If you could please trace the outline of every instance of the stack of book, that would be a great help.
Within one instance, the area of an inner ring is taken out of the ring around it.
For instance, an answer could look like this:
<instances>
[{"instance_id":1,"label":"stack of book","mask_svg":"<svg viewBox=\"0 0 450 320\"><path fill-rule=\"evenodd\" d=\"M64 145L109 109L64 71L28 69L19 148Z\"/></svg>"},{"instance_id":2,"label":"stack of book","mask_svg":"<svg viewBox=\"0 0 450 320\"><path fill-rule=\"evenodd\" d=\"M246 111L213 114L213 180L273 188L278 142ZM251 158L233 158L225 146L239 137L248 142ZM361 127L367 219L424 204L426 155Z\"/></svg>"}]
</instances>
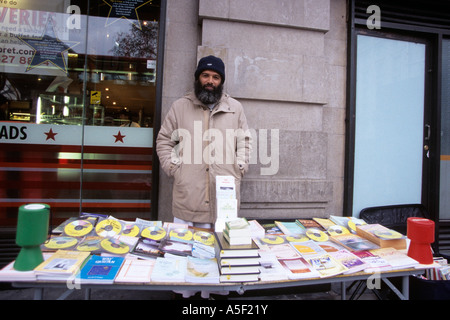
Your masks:
<instances>
[{"instance_id":1,"label":"stack of book","mask_svg":"<svg viewBox=\"0 0 450 320\"><path fill-rule=\"evenodd\" d=\"M260 272L260 263L259 248L257 244L252 240L251 244L247 245L231 245L225 238L223 232L216 232L216 242L217 246L216 251L220 274L220 282L239 282L258 281L258 276Z\"/></svg>"},{"instance_id":2,"label":"stack of book","mask_svg":"<svg viewBox=\"0 0 450 320\"><path fill-rule=\"evenodd\" d=\"M238 218L233 220L232 220L225 223L225 227L223 230L223 235L224 237L230 245L250 245L252 242L252 238L250 225L246 218Z\"/></svg>"}]
</instances>

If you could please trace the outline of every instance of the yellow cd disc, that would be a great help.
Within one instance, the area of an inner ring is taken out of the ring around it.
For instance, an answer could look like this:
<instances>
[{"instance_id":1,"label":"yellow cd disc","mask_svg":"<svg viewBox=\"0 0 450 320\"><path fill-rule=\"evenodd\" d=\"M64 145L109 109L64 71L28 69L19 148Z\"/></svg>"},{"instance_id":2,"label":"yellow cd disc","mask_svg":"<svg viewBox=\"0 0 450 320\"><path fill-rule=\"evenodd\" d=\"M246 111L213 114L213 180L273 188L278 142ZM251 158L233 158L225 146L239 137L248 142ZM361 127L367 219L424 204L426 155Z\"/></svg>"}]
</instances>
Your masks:
<instances>
[{"instance_id":1,"label":"yellow cd disc","mask_svg":"<svg viewBox=\"0 0 450 320\"><path fill-rule=\"evenodd\" d=\"M142 231L141 236L153 240L158 241L162 239L166 236L166 232L164 228L157 226L151 226L146 228Z\"/></svg>"},{"instance_id":2,"label":"yellow cd disc","mask_svg":"<svg viewBox=\"0 0 450 320\"><path fill-rule=\"evenodd\" d=\"M125 225L125 226L123 229L121 234L126 236L137 237L139 234L140 230L138 226L134 224L127 224L129 225Z\"/></svg>"},{"instance_id":3,"label":"yellow cd disc","mask_svg":"<svg viewBox=\"0 0 450 320\"><path fill-rule=\"evenodd\" d=\"M129 252L129 246L122 242L115 239L103 239L100 244L103 249L111 253L118 254L124 254Z\"/></svg>"},{"instance_id":4,"label":"yellow cd disc","mask_svg":"<svg viewBox=\"0 0 450 320\"><path fill-rule=\"evenodd\" d=\"M266 235L265 237L260 239L261 241L262 242L268 244L283 244L285 241L285 239L280 236L274 235Z\"/></svg>"},{"instance_id":5,"label":"yellow cd disc","mask_svg":"<svg viewBox=\"0 0 450 320\"><path fill-rule=\"evenodd\" d=\"M403 237L404 236L400 233L396 231L392 230L374 230L373 233L376 236L380 238L389 239L399 239Z\"/></svg>"},{"instance_id":6,"label":"yellow cd disc","mask_svg":"<svg viewBox=\"0 0 450 320\"><path fill-rule=\"evenodd\" d=\"M334 236L346 234L350 234L350 231L346 228L342 226L338 225L333 225L328 228L327 231L329 235Z\"/></svg>"},{"instance_id":7,"label":"yellow cd disc","mask_svg":"<svg viewBox=\"0 0 450 320\"><path fill-rule=\"evenodd\" d=\"M77 244L77 239L72 237L60 236L62 237L57 237L51 238L48 242L44 243L44 247L45 247L49 249L65 249L73 246Z\"/></svg>"},{"instance_id":8,"label":"yellow cd disc","mask_svg":"<svg viewBox=\"0 0 450 320\"><path fill-rule=\"evenodd\" d=\"M300 242L307 241L310 239L307 236L303 235L297 235L295 236L286 236L286 240L290 242Z\"/></svg>"},{"instance_id":9,"label":"yellow cd disc","mask_svg":"<svg viewBox=\"0 0 450 320\"><path fill-rule=\"evenodd\" d=\"M193 236L192 232L190 230L181 228L176 228L178 229L171 230L169 234L170 236L170 238L173 238L188 241L192 240Z\"/></svg>"},{"instance_id":10,"label":"yellow cd disc","mask_svg":"<svg viewBox=\"0 0 450 320\"><path fill-rule=\"evenodd\" d=\"M214 244L215 239L213 234L206 232L202 231L198 231L194 233L194 240L196 241L210 246Z\"/></svg>"},{"instance_id":11,"label":"yellow cd disc","mask_svg":"<svg viewBox=\"0 0 450 320\"><path fill-rule=\"evenodd\" d=\"M316 228L308 228L306 231L306 235L311 239L319 242L326 241L328 240L328 236L322 231Z\"/></svg>"},{"instance_id":12,"label":"yellow cd disc","mask_svg":"<svg viewBox=\"0 0 450 320\"><path fill-rule=\"evenodd\" d=\"M355 220L350 219L348 222L348 227L354 232L356 232L356 226L364 225L367 223L365 222L364 221L359 219L355 221Z\"/></svg>"},{"instance_id":13,"label":"yellow cd disc","mask_svg":"<svg viewBox=\"0 0 450 320\"><path fill-rule=\"evenodd\" d=\"M88 221L84 220L76 220L74 221L69 223L64 227L64 231L66 235L74 237L81 237L86 235L90 232L92 231L93 227L92 223Z\"/></svg>"},{"instance_id":14,"label":"yellow cd disc","mask_svg":"<svg viewBox=\"0 0 450 320\"><path fill-rule=\"evenodd\" d=\"M98 223L97 224L95 228L96 232L99 236L106 237L112 237L119 234L121 232L122 228L120 221L113 219L107 219L103 220Z\"/></svg>"}]
</instances>

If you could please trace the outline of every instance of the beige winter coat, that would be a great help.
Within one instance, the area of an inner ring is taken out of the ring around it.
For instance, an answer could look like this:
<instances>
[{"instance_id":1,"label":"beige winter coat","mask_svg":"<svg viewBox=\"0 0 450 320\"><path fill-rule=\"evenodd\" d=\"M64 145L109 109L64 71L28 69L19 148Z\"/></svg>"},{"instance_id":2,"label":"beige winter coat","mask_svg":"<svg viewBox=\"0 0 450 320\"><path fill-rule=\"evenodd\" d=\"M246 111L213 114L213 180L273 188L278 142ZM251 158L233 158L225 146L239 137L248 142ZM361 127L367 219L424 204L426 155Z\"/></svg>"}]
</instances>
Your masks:
<instances>
[{"instance_id":1,"label":"beige winter coat","mask_svg":"<svg viewBox=\"0 0 450 320\"><path fill-rule=\"evenodd\" d=\"M216 199L215 176L220 175L230 175L235 177L238 203L240 202L240 181L248 167L251 144L251 137L242 105L227 94L223 94L221 100L212 111L198 100L193 92L176 101L175 101L162 124L156 140L156 149L163 171L170 176L174 177L172 213L175 217L188 221L207 223L214 223L216 219Z\"/></svg>"}]
</instances>

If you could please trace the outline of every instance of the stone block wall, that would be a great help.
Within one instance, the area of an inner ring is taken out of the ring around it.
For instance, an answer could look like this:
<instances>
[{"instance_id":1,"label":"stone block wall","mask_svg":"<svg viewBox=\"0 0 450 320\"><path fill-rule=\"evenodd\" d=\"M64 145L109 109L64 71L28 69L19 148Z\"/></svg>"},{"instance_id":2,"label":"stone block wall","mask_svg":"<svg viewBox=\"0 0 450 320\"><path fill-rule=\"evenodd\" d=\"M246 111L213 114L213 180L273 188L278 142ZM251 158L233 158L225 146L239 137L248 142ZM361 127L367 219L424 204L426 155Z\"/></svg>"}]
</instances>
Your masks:
<instances>
[{"instance_id":1,"label":"stone block wall","mask_svg":"<svg viewBox=\"0 0 450 320\"><path fill-rule=\"evenodd\" d=\"M345 130L346 52L346 0L200 0L196 1L168 0L166 34L162 116L164 117L173 101L192 88L194 71L198 59L211 53L222 58L226 66L225 90L243 104L249 124L256 137L251 167L242 184L242 199L240 215L252 218L278 218L325 217L331 214L342 215L343 197ZM171 181L161 171L159 193L159 214L163 220L170 220L171 192Z\"/></svg>"}]
</instances>

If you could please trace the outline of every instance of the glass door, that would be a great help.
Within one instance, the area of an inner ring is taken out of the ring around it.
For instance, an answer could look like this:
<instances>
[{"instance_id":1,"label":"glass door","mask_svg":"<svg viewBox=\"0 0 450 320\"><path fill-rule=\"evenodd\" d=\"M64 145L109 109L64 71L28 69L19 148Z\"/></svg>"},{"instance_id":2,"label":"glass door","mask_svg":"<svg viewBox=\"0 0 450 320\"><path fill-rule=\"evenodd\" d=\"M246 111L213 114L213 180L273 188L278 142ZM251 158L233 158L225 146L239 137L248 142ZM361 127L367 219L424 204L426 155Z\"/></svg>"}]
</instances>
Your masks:
<instances>
[{"instance_id":1,"label":"glass door","mask_svg":"<svg viewBox=\"0 0 450 320\"><path fill-rule=\"evenodd\" d=\"M363 35L357 35L356 94L354 172L353 199L352 215L357 216L364 207L414 203L422 203L422 192L424 152L424 129L426 45L422 43Z\"/></svg>"},{"instance_id":2,"label":"glass door","mask_svg":"<svg viewBox=\"0 0 450 320\"><path fill-rule=\"evenodd\" d=\"M440 166L440 204L439 208L440 218L441 221L450 221L450 144L450 66L450 39L443 39L442 46L442 85L441 120L441 143Z\"/></svg>"}]
</instances>

